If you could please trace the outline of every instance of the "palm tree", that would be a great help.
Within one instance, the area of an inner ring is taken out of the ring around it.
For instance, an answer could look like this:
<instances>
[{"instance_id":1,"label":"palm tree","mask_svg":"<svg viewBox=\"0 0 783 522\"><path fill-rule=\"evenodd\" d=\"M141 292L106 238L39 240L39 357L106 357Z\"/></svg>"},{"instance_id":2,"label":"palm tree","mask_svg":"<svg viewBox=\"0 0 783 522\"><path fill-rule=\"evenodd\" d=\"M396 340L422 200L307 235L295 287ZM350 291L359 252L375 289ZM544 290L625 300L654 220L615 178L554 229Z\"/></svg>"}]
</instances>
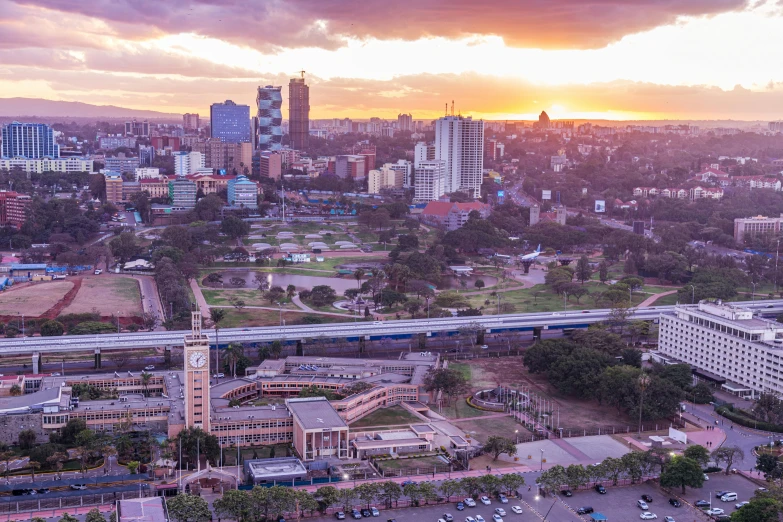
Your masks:
<instances>
[{"instance_id":1,"label":"palm tree","mask_svg":"<svg viewBox=\"0 0 783 522\"><path fill-rule=\"evenodd\" d=\"M237 343L230 343L227 347L224 353L224 357L228 364L231 369L231 372L234 378L236 378L236 369L238 360L244 355L244 348L241 344Z\"/></svg>"},{"instance_id":2,"label":"palm tree","mask_svg":"<svg viewBox=\"0 0 783 522\"><path fill-rule=\"evenodd\" d=\"M216 373L218 373L219 361L218 359L219 355L219 333L220 323L224 320L226 316L226 312L224 309L216 308L210 308L210 319L212 322L215 330L216 336L215 370Z\"/></svg>"},{"instance_id":3,"label":"palm tree","mask_svg":"<svg viewBox=\"0 0 783 522\"><path fill-rule=\"evenodd\" d=\"M640 391L639 422L639 434L641 437L642 425L643 403L644 393L650 383L650 378L647 374L643 373L638 377L638 386Z\"/></svg>"},{"instance_id":4,"label":"palm tree","mask_svg":"<svg viewBox=\"0 0 783 522\"><path fill-rule=\"evenodd\" d=\"M41 463L39 462L30 460L28 463L31 473L31 481L34 482L35 480L35 471L41 467Z\"/></svg>"},{"instance_id":5,"label":"palm tree","mask_svg":"<svg viewBox=\"0 0 783 522\"><path fill-rule=\"evenodd\" d=\"M366 273L364 269L360 268L359 268L354 271L353 275L354 277L357 281L357 287L361 292L361 282L364 277Z\"/></svg>"},{"instance_id":6,"label":"palm tree","mask_svg":"<svg viewBox=\"0 0 783 522\"><path fill-rule=\"evenodd\" d=\"M47 462L51 465L55 465L54 466L58 474L58 478L62 478L61 474L64 462L68 460L67 454L61 452L57 452L47 458Z\"/></svg>"},{"instance_id":7,"label":"palm tree","mask_svg":"<svg viewBox=\"0 0 783 522\"><path fill-rule=\"evenodd\" d=\"M140 379L141 377L141 383L144 389L144 393L148 398L149 394L148 387L151 379L153 375L150 373L145 372L147 371L143 371L141 374Z\"/></svg>"}]
</instances>

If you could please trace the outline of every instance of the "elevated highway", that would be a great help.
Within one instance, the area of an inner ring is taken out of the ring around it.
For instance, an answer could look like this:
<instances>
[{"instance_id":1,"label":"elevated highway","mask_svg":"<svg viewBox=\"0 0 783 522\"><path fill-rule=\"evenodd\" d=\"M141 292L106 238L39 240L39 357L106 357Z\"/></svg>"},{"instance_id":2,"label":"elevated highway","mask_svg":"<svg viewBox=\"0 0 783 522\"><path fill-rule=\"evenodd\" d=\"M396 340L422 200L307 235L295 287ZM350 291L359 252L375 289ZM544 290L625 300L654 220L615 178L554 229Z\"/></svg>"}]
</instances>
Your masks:
<instances>
[{"instance_id":1,"label":"elevated highway","mask_svg":"<svg viewBox=\"0 0 783 522\"><path fill-rule=\"evenodd\" d=\"M392 321L352 322L325 324L219 329L219 339L221 346L232 342L249 343L268 343L278 340L289 342L305 342L309 339L321 338L376 339L387 337L399 339L424 334L428 336L440 332L457 332L469 325L474 326L488 333L508 331L530 331L585 327L591 324L609 320L611 309L594 310L497 315ZM145 332L80 336L12 338L0 340L0 357L32 355L34 370L41 354L69 352L94 352L96 356L96 365L100 365L99 355L102 351L143 349L182 346L184 337L190 331L174 331L162 332ZM745 303L746 306L766 315L774 316L783 312L783 300L767 300ZM657 320L661 313L674 310L674 306L659 306L635 309L629 320ZM213 345L216 341L215 330L204 330Z\"/></svg>"}]
</instances>

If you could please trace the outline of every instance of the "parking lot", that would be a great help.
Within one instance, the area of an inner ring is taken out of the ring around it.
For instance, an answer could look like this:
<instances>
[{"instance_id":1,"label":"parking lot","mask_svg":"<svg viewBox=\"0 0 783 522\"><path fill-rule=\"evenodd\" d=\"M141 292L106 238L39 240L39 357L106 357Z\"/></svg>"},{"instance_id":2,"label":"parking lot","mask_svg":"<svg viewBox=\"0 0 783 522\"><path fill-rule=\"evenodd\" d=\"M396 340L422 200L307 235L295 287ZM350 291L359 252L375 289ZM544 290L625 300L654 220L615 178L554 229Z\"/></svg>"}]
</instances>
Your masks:
<instances>
[{"instance_id":1,"label":"parking lot","mask_svg":"<svg viewBox=\"0 0 783 522\"><path fill-rule=\"evenodd\" d=\"M690 522L698 516L695 509L685 504L677 508L668 503L670 497L665 495L655 484L642 484L624 487L612 487L607 484L607 493L603 496L592 490L582 490L574 493L572 497L562 499L575 509L584 506L591 506L597 512L604 514L609 521L621 521L639 520L643 510L637 506L637 502L645 493L654 499L649 505L648 511L657 515L658 519L662 521L665 516L672 516L676 522Z\"/></svg>"},{"instance_id":2,"label":"parking lot","mask_svg":"<svg viewBox=\"0 0 783 522\"><path fill-rule=\"evenodd\" d=\"M722 473L709 474L709 480L705 481L702 489L687 489L686 494L681 496L692 504L699 500L712 501L712 507L716 507L724 509L726 514L731 514L735 509L735 504L744 501L748 501L753 497L755 492L759 486L741 475L735 474L726 475ZM722 502L715 494L720 491L729 491L737 493L738 497L736 501L726 502Z\"/></svg>"}]
</instances>

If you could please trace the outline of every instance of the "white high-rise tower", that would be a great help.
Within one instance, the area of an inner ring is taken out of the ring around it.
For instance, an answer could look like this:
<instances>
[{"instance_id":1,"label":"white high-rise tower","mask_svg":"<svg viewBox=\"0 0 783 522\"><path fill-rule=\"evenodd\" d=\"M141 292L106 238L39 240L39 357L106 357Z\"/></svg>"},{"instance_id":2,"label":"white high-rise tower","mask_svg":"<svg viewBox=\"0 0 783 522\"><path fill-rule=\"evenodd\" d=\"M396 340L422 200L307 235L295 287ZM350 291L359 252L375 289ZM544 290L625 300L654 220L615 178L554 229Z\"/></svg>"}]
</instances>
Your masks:
<instances>
[{"instance_id":1,"label":"white high-rise tower","mask_svg":"<svg viewBox=\"0 0 783 522\"><path fill-rule=\"evenodd\" d=\"M446 161L446 176L444 189L447 194L460 190L469 194L475 198L480 197L480 189L482 181L484 137L484 120L474 120L470 117L456 116L445 116L435 122L435 159Z\"/></svg>"}]
</instances>

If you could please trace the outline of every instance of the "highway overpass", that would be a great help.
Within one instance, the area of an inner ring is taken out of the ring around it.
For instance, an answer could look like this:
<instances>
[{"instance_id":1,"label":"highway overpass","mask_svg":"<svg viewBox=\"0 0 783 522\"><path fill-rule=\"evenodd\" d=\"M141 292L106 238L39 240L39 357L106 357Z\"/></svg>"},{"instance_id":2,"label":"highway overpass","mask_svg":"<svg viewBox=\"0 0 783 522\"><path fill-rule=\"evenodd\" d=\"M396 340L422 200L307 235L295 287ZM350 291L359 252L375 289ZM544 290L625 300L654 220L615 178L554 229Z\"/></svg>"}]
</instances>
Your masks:
<instances>
[{"instance_id":1,"label":"highway overpass","mask_svg":"<svg viewBox=\"0 0 783 522\"><path fill-rule=\"evenodd\" d=\"M430 335L441 332L456 332L468 325L477 325L487 333L496 333L506 331L527 331L585 327L590 324L605 321L610 317L611 309L498 315L372 322L363 321L325 324L219 329L219 340L222 347L232 342L249 343L268 343L278 340L293 342L319 338L329 339L338 338L361 339L408 338L421 334ZM0 356L32 355L33 367L37 369L39 355L63 352L95 352L96 364L100 364L99 354L103 351L143 349L182 346L184 337L190 331L178 331L130 333L78 336L10 338L0 340ZM768 300L743 303L765 315L776 315L783 312L783 300ZM660 306L635 309L630 320L656 320L662 312L674 310L674 306ZM213 346L216 338L214 330L205 330Z\"/></svg>"}]
</instances>

